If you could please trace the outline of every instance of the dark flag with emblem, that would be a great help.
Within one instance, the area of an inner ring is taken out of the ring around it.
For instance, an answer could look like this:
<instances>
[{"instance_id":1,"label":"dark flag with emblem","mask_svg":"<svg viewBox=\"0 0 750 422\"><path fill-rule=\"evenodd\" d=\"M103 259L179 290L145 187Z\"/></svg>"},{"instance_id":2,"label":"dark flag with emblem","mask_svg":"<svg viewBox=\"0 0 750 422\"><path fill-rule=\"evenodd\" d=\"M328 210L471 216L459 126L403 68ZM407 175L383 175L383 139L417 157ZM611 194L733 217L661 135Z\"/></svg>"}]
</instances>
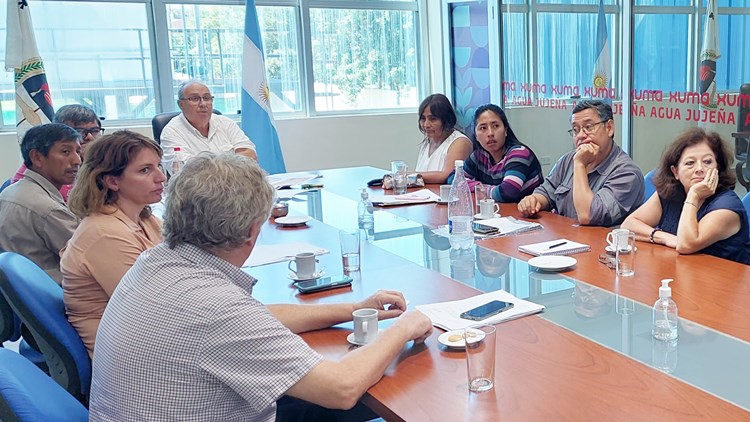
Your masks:
<instances>
[{"instance_id":1,"label":"dark flag with emblem","mask_svg":"<svg viewBox=\"0 0 750 422\"><path fill-rule=\"evenodd\" d=\"M7 0L7 28L5 65L7 71L13 71L16 91L16 107L17 135L19 142L27 130L34 126L51 122L54 112L51 96L44 69L43 63L37 48L34 32L27 0Z\"/></svg>"},{"instance_id":2,"label":"dark flag with emblem","mask_svg":"<svg viewBox=\"0 0 750 422\"><path fill-rule=\"evenodd\" d=\"M701 101L700 106L701 109L717 109L716 86L716 61L721 56L719 47L718 26L718 10L716 0L707 0L707 5L704 29L702 49L700 55L701 64L699 72ZM704 94L708 94L707 101L704 99Z\"/></svg>"}]
</instances>

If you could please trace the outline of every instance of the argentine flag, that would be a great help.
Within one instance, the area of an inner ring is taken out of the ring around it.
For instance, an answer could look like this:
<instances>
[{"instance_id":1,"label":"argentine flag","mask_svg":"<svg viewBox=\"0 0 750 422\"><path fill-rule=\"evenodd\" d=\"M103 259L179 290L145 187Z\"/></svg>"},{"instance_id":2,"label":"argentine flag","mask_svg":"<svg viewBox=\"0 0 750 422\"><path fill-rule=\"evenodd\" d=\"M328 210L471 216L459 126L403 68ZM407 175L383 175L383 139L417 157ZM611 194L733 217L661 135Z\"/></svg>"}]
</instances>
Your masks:
<instances>
[{"instance_id":1,"label":"argentine flag","mask_svg":"<svg viewBox=\"0 0 750 422\"><path fill-rule=\"evenodd\" d=\"M266 79L264 59L256 7L254 0L246 0L245 33L243 51L242 71L241 126L246 135L256 144L258 159L261 167L270 174L282 173L286 172L283 156L279 144L279 140L270 105L270 91Z\"/></svg>"},{"instance_id":2,"label":"argentine flag","mask_svg":"<svg viewBox=\"0 0 750 422\"><path fill-rule=\"evenodd\" d=\"M608 92L611 84L611 72L610 68L611 62L609 41L605 14L603 0L600 0L598 10L597 34L595 48L595 60L593 82L593 90L596 92L603 88ZM598 97L603 97L608 104L612 100L602 92Z\"/></svg>"}]
</instances>

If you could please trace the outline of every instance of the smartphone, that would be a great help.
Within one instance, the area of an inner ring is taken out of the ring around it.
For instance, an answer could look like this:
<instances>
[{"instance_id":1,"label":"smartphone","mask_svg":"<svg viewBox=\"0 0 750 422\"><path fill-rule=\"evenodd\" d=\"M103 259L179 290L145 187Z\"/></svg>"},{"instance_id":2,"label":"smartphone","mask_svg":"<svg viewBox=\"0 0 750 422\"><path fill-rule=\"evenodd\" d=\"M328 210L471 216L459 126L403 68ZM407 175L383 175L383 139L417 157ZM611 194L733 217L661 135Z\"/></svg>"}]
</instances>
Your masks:
<instances>
[{"instance_id":1,"label":"smartphone","mask_svg":"<svg viewBox=\"0 0 750 422\"><path fill-rule=\"evenodd\" d=\"M308 280L295 283L298 290L302 293L309 293L338 288L343 287L350 286L352 282L352 278L348 276L342 275L344 276L325 277L314 280Z\"/></svg>"},{"instance_id":2,"label":"smartphone","mask_svg":"<svg viewBox=\"0 0 750 422\"><path fill-rule=\"evenodd\" d=\"M495 300L459 314L461 318L476 321L480 321L502 312L513 308L514 304L507 302Z\"/></svg>"},{"instance_id":3,"label":"smartphone","mask_svg":"<svg viewBox=\"0 0 750 422\"><path fill-rule=\"evenodd\" d=\"M495 227L483 224L477 222L473 222L472 225L472 229L475 233L480 234L491 234L499 232L499 229Z\"/></svg>"}]
</instances>

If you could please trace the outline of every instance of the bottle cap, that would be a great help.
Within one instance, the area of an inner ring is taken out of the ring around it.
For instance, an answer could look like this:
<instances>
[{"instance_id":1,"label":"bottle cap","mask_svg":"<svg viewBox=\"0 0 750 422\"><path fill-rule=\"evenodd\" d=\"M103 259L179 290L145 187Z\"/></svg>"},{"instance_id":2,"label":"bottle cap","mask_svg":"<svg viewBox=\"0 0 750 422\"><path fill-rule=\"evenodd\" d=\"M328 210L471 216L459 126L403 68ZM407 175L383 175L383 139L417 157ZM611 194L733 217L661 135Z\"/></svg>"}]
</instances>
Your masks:
<instances>
[{"instance_id":1,"label":"bottle cap","mask_svg":"<svg viewBox=\"0 0 750 422\"><path fill-rule=\"evenodd\" d=\"M673 281L673 279L664 279L662 280L661 281L662 285L659 289L659 297L662 298L667 298L671 297L671 288L669 287L669 283Z\"/></svg>"},{"instance_id":2,"label":"bottle cap","mask_svg":"<svg viewBox=\"0 0 750 422\"><path fill-rule=\"evenodd\" d=\"M464 163L464 161L462 160L455 160L455 167L463 167Z\"/></svg>"},{"instance_id":3,"label":"bottle cap","mask_svg":"<svg viewBox=\"0 0 750 422\"><path fill-rule=\"evenodd\" d=\"M181 151L181 147L177 146L176 145L173 149L174 152L178 152Z\"/></svg>"}]
</instances>

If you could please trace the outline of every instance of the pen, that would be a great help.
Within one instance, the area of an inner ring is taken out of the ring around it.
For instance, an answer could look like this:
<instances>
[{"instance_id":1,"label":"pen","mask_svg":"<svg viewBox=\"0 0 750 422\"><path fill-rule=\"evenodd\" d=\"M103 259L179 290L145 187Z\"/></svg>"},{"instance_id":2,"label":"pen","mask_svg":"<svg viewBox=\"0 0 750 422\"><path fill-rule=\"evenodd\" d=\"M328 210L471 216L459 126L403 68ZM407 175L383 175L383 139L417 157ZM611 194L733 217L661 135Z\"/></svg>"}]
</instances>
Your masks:
<instances>
[{"instance_id":1,"label":"pen","mask_svg":"<svg viewBox=\"0 0 750 422\"><path fill-rule=\"evenodd\" d=\"M309 184L305 184L301 185L302 190L303 189L322 188L323 186L323 184L315 184L311 183Z\"/></svg>"},{"instance_id":2,"label":"pen","mask_svg":"<svg viewBox=\"0 0 750 422\"><path fill-rule=\"evenodd\" d=\"M566 244L568 242L566 241L562 241L564 242L557 243L549 246L548 249L552 249Z\"/></svg>"}]
</instances>

